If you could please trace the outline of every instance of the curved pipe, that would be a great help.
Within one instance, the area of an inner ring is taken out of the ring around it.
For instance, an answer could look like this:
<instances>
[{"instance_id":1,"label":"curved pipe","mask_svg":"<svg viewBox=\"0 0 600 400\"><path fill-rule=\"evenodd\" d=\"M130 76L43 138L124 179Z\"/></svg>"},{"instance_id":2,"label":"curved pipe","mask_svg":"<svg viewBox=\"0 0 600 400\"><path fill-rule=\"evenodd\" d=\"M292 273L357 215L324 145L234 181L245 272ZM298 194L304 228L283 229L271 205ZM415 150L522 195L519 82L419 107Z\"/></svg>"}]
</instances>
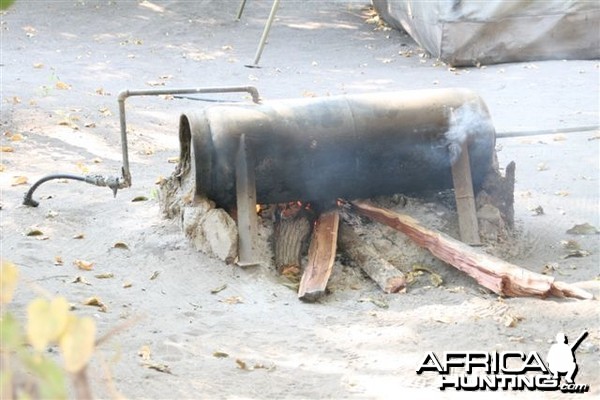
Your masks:
<instances>
[{"instance_id":1,"label":"curved pipe","mask_svg":"<svg viewBox=\"0 0 600 400\"><path fill-rule=\"evenodd\" d=\"M24 197L23 204L28 206L35 207L39 206L39 202L32 198L34 192L39 186L45 182L56 179L69 179L81 181L86 182L86 176L70 174L54 174L48 175L38 180L28 191Z\"/></svg>"},{"instance_id":2,"label":"curved pipe","mask_svg":"<svg viewBox=\"0 0 600 400\"><path fill-rule=\"evenodd\" d=\"M252 97L252 101L257 104L261 101L259 93L255 86L234 86L232 87L204 87L194 88L172 89L127 90L121 92L118 96L121 140L123 165L122 168L122 177L119 188L131 187L131 175L129 163L125 106L125 101L128 97L139 96L176 95L207 93L225 93L248 92Z\"/></svg>"}]
</instances>

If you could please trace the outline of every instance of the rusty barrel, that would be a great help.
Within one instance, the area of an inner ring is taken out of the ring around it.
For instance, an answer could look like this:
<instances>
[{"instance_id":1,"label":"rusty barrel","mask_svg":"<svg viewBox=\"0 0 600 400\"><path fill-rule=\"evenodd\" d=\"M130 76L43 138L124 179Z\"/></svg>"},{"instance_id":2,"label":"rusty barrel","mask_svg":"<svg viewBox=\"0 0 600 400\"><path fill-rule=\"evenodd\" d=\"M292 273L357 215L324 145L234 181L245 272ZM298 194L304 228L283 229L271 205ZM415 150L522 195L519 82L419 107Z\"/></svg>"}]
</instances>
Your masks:
<instances>
[{"instance_id":1,"label":"rusty barrel","mask_svg":"<svg viewBox=\"0 0 600 400\"><path fill-rule=\"evenodd\" d=\"M467 141L474 187L480 186L494 159L495 132L487 107L478 95L466 89L425 90L337 96L270 101L259 104L226 104L210 106L198 111L182 115L180 120L181 168L192 167L196 177L196 192L213 200L220 206L235 205L235 162L241 134L254 154L257 202L263 204L301 200L312 201L365 198L396 193L412 194L452 187L451 164L453 147Z\"/></svg>"}]
</instances>

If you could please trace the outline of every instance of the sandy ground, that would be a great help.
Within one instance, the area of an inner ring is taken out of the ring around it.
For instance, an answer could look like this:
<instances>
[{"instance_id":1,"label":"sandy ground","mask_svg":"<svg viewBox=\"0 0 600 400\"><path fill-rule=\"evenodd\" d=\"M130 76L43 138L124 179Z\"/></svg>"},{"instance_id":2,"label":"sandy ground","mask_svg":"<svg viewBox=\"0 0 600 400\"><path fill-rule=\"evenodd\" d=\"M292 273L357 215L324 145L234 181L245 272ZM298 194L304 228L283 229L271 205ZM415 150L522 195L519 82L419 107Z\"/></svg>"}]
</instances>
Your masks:
<instances>
[{"instance_id":1,"label":"sandy ground","mask_svg":"<svg viewBox=\"0 0 600 400\"><path fill-rule=\"evenodd\" d=\"M565 128L598 124L599 65L597 61L552 61L452 70L420 55L416 44L402 32L379 30L366 22L367 2L327 1L283 1L258 70L249 68L270 6L268 1L249 1L241 22L235 22L238 1L19 1L1 17L2 145L13 147L14 153L1 153L2 256L19 265L23 281L10 310L21 317L38 287L76 303L95 295L107 303L107 313L78 304L76 313L94 316L101 334L132 318L142 318L100 348L89 370L97 397L111 397L102 363L109 365L115 388L128 398L211 398L246 399L279 398L396 398L404 394L418 397L465 397L464 393L438 391L436 375L414 373L428 351L464 350L546 352L559 330L574 338L587 328L591 334L577 351L578 383L590 384L588 396L600 394L600 336L597 300L502 299L481 289L473 281L449 267L435 268L445 281L438 289L420 281L401 295L382 295L376 286L350 267L338 270L331 294L317 304L304 304L266 268L242 270L192 251L175 222L159 218L155 180L170 174L175 166L167 161L178 154L177 125L180 111L206 106L206 102L139 97L128 101L133 185L113 199L111 191L76 182L44 184L35 195L42 201L37 209L19 205L28 186L43 175L55 172L118 174L121 163L116 95L123 89L165 88L255 84L266 99L458 86L474 89L487 101L498 132ZM599 237L565 234L573 225L587 222L599 228L599 150L598 130L498 140L500 164L517 161L516 216L520 240L509 260L540 273L545 269L561 280L579 284L599 296ZM170 365L171 375L141 367L138 351L144 344L151 348L154 360ZM591 255L580 258L565 258L564 240L575 240ZM560 393L522 392L486 393L491 397L560 397ZM77 259L94 262L94 271L79 271L72 263ZM48 240L25 236L34 227L42 231ZM28 177L29 184L12 186L18 176ZM95 274L113 272L113 279L96 279ZM519 320L512 328L505 325L506 316ZM248 101L243 95L212 97ZM77 275L92 285L71 283ZM113 248L115 242L127 243L128 249ZM210 291L226 284L227 288L215 295ZM256 368L242 370L236 360ZM146 196L149 201L131 202L137 196ZM216 351L229 354L225 359L213 356ZM531 211L542 205L544 216ZM65 265L54 265L58 255ZM23 140L10 140L17 133Z\"/></svg>"}]
</instances>

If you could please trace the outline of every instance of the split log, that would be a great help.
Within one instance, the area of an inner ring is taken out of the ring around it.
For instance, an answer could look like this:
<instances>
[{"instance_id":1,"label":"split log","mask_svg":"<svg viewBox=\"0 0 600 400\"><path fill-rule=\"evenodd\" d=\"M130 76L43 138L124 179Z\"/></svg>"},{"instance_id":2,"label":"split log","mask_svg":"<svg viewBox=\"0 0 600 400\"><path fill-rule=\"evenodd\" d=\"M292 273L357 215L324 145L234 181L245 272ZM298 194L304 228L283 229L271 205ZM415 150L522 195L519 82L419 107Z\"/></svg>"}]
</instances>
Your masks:
<instances>
[{"instance_id":1,"label":"split log","mask_svg":"<svg viewBox=\"0 0 600 400\"><path fill-rule=\"evenodd\" d=\"M583 299L589 299L594 298L592 294L573 285L562 282L556 282L554 278L527 270L492 256L478 252L473 248L440 232L423 227L413 218L363 202L350 202L353 210L374 220L389 226L404 233L419 246L427 249L436 257L473 277L478 283L498 294L506 296L538 296L544 298L551 295L559 297L573 297Z\"/></svg>"},{"instance_id":2,"label":"split log","mask_svg":"<svg viewBox=\"0 0 600 400\"><path fill-rule=\"evenodd\" d=\"M275 265L278 272L287 274L299 275L301 268L301 252L305 242L310 232L312 220L312 215L300 204L293 203L291 204L280 204L275 211L276 217L274 232L274 243Z\"/></svg>"},{"instance_id":3,"label":"split log","mask_svg":"<svg viewBox=\"0 0 600 400\"><path fill-rule=\"evenodd\" d=\"M326 286L332 271L333 266L335 259L339 222L339 215L338 210L333 210L321 214L315 223L308 253L308 263L301 278L298 294L299 299L309 302L315 301L325 293Z\"/></svg>"},{"instance_id":4,"label":"split log","mask_svg":"<svg viewBox=\"0 0 600 400\"><path fill-rule=\"evenodd\" d=\"M406 286L406 280L404 275L401 271L386 260L379 256L373 246L361 239L352 226L346 223L342 223L339 228L339 235L338 242L342 251L348 256L352 263L359 267L386 293L397 293Z\"/></svg>"}]
</instances>

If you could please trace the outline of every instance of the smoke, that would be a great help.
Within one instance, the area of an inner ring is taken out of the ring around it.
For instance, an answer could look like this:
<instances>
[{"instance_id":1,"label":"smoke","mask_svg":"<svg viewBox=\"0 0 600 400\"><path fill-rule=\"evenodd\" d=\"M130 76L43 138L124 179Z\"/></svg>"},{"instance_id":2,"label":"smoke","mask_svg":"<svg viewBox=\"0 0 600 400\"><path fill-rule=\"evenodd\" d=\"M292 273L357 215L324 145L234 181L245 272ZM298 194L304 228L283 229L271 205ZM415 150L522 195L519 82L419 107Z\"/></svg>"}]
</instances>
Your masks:
<instances>
[{"instance_id":1,"label":"smoke","mask_svg":"<svg viewBox=\"0 0 600 400\"><path fill-rule=\"evenodd\" d=\"M468 138L476 135L480 132L484 132L488 130L488 123L486 116L478 102L473 103L467 103L457 108L450 111L448 123L449 127L448 131L444 134L450 156L450 161L453 165L460 156L462 146Z\"/></svg>"}]
</instances>

